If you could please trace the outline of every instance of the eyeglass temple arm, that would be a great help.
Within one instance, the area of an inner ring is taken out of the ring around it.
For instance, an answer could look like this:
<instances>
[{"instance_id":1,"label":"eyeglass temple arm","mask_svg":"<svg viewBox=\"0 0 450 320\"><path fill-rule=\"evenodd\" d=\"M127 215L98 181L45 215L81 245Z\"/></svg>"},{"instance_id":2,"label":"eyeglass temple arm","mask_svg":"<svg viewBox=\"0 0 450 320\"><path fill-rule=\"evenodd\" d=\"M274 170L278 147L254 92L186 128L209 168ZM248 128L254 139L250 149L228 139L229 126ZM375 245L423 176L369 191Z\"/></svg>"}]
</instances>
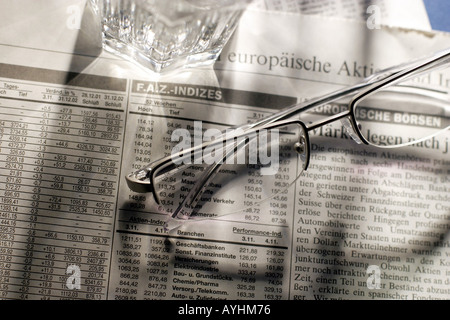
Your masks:
<instances>
[{"instance_id":1,"label":"eyeglass temple arm","mask_svg":"<svg viewBox=\"0 0 450 320\"><path fill-rule=\"evenodd\" d=\"M208 167L198 180L195 183L189 191L187 195L177 207L175 211L167 218L164 224L164 228L167 232L175 229L179 227L186 221L190 218L195 211L195 207L200 200L202 195L210 180L213 179L219 169L223 165L216 163ZM226 157L233 152L235 148L234 147L229 150ZM159 202L159 200L157 197L156 192L153 192L156 201Z\"/></svg>"},{"instance_id":2,"label":"eyeglass temple arm","mask_svg":"<svg viewBox=\"0 0 450 320\"><path fill-rule=\"evenodd\" d=\"M205 171L190 190L178 207L171 216L172 218L185 219L189 218L189 217L195 209L196 204L197 204L201 197L210 180L214 177L216 173L221 167L221 163L214 163L208 167ZM236 146L231 146L222 160L222 162L235 152L235 150L241 148L249 142L247 141L242 141Z\"/></svg>"}]
</instances>

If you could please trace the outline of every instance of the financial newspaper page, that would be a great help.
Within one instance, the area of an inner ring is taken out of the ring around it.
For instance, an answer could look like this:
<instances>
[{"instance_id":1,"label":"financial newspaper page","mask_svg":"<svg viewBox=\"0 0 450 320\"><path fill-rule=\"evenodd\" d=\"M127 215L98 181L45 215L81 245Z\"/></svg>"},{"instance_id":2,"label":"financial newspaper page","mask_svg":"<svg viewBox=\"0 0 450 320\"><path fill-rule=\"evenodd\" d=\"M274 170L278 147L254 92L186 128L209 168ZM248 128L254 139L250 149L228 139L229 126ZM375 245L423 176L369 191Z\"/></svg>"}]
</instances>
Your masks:
<instances>
[{"instance_id":1,"label":"financial newspaper page","mask_svg":"<svg viewBox=\"0 0 450 320\"><path fill-rule=\"evenodd\" d=\"M165 218L156 212L152 195L131 192L124 179L126 174L170 152L174 144L171 135L176 128L194 130L194 121L201 121L204 128L225 128L259 119L287 106L356 83L377 70L449 46L450 38L446 35L392 28L368 29L364 23L293 14L256 11L246 12L236 33L213 68L184 70L174 74L156 76L100 50L91 29L87 30L89 14L85 13L76 29L67 19L77 12L55 0L53 9L40 10L34 2L21 11L24 15L38 12L35 20L46 21L30 31L30 21L10 20L16 4L12 0L0 14L7 27L0 27L0 294L3 299L175 299L192 300L221 299L271 300L290 299L447 299L450 295L450 220L448 132L416 146L383 150L354 143L339 122L315 130L311 135L311 164L287 193L256 211L188 224L168 233L162 228ZM421 79L426 86L449 92L450 74L441 72L437 78ZM257 182L249 179L245 196L254 199ZM405 122L401 129L415 130L415 126ZM298 169L294 165L285 174L290 175ZM84 10L83 1L73 2ZM324 117L332 108L322 108ZM13 32L26 31L23 38Z\"/></svg>"}]
</instances>

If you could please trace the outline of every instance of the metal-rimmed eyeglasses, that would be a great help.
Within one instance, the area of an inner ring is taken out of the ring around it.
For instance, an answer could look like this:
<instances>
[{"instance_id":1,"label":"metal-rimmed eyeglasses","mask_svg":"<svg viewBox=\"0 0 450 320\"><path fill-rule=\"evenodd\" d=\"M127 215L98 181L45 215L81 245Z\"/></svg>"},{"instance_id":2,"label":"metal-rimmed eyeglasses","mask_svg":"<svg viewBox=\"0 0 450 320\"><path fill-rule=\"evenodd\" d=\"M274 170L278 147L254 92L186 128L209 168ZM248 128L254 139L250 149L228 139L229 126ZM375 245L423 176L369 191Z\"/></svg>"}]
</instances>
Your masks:
<instances>
[{"instance_id":1,"label":"metal-rimmed eyeglasses","mask_svg":"<svg viewBox=\"0 0 450 320\"><path fill-rule=\"evenodd\" d=\"M129 188L136 192L152 192L159 213L168 215L166 229L174 229L189 220L207 219L240 212L260 215L266 210L282 212L286 208L287 190L308 167L310 156L310 131L340 119L348 133L356 142L386 148L411 145L431 138L447 130L450 126L450 110L449 85L441 90L426 87L419 81L433 72L440 72L435 76L442 84L443 76L442 69L450 69L450 48L418 60L389 68L372 75L360 83L314 99L289 107L266 118L224 131L203 132L209 136L206 141L194 146L184 142L191 140L181 135L171 155L155 161L132 173L126 177ZM334 112L324 112L326 106ZM269 205L261 206L266 201Z\"/></svg>"}]
</instances>

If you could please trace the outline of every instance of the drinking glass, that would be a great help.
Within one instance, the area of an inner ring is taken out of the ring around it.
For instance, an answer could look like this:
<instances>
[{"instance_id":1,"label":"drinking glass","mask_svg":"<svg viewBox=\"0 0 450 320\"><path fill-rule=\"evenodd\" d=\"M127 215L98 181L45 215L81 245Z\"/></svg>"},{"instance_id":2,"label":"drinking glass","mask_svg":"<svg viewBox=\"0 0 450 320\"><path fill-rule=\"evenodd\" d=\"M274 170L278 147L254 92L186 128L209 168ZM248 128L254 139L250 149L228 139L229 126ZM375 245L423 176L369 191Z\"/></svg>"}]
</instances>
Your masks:
<instances>
[{"instance_id":1,"label":"drinking glass","mask_svg":"<svg viewBox=\"0 0 450 320\"><path fill-rule=\"evenodd\" d=\"M136 62L156 72L161 72L182 67L212 64L216 59L234 31L242 14L250 0L91 0L94 10L101 19L103 40L103 45L106 50Z\"/></svg>"}]
</instances>

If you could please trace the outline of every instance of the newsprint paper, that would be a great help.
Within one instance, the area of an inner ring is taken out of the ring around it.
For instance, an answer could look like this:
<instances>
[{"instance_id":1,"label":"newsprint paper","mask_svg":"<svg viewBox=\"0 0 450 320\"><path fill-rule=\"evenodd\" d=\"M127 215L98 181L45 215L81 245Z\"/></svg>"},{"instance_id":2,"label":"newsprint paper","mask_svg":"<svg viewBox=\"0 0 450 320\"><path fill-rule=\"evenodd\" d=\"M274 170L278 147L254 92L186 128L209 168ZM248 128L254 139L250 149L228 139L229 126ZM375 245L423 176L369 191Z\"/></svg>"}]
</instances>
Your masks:
<instances>
[{"instance_id":1,"label":"newsprint paper","mask_svg":"<svg viewBox=\"0 0 450 320\"><path fill-rule=\"evenodd\" d=\"M0 285L0 297L6 299L181 299L185 300L212 299L278 300L293 299L448 299L450 295L450 167L448 131L417 145L395 149L382 149L354 143L340 121L320 128L311 133L311 157L309 167L286 193L255 211L187 224L171 232L163 230L165 217L157 213L151 194L131 192L124 180L128 173L170 152L174 144L170 136L176 128L195 129L193 121L201 121L203 128L221 129L259 119L287 106L357 83L374 72L450 46L450 37L445 34L391 27L368 28L366 22L277 11L247 10L235 34L213 67L183 70L159 76L102 51L96 22L85 1L48 1L47 7L31 0L26 7L13 0L3 0L0 5ZM434 76L417 79L417 85L449 95L450 74L439 70ZM251 199L256 194L258 181L248 179L245 196ZM399 130L418 130L424 122L405 120ZM329 105L321 110L325 116L334 109ZM296 174L297 169L294 163L286 175Z\"/></svg>"}]
</instances>

